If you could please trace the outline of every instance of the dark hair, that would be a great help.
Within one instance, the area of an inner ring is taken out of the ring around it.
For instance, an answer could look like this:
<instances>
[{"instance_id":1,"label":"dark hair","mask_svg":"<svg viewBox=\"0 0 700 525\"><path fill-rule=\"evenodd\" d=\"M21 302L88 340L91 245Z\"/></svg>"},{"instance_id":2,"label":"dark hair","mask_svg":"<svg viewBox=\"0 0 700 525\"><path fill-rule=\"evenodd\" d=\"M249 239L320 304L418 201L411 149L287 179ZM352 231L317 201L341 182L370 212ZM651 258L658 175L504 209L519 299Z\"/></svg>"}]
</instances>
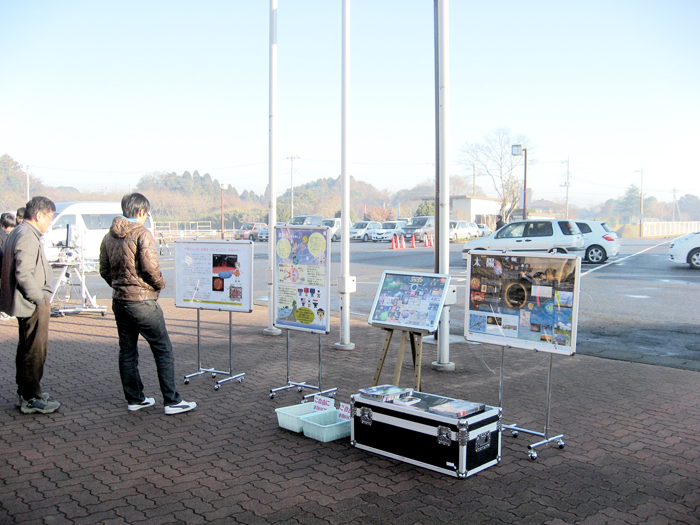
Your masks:
<instances>
[{"instance_id":1,"label":"dark hair","mask_svg":"<svg viewBox=\"0 0 700 525\"><path fill-rule=\"evenodd\" d=\"M0 227L7 228L13 228L17 226L16 218L13 214L9 212L5 212L0 215Z\"/></svg>"},{"instance_id":2,"label":"dark hair","mask_svg":"<svg viewBox=\"0 0 700 525\"><path fill-rule=\"evenodd\" d=\"M16 219L20 219L24 220L26 212L26 208L25 207L21 207L17 209L16 215Z\"/></svg>"},{"instance_id":3,"label":"dark hair","mask_svg":"<svg viewBox=\"0 0 700 525\"><path fill-rule=\"evenodd\" d=\"M125 217L130 218L136 218L140 210L144 210L146 213L150 213L150 203L146 197L139 193L133 193L123 196L121 203L122 211Z\"/></svg>"},{"instance_id":4,"label":"dark hair","mask_svg":"<svg viewBox=\"0 0 700 525\"><path fill-rule=\"evenodd\" d=\"M36 196L26 203L25 207L24 218L27 220L34 220L38 212L44 213L55 212L56 208L52 200L42 196Z\"/></svg>"}]
</instances>

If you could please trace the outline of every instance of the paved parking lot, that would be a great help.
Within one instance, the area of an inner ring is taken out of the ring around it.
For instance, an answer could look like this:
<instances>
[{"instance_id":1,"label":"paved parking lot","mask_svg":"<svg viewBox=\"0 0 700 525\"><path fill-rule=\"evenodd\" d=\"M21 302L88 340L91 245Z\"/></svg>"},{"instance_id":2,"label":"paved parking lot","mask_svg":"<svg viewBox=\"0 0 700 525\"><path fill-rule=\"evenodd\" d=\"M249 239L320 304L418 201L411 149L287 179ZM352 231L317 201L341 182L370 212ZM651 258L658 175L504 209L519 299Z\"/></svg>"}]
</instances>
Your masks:
<instances>
[{"instance_id":1,"label":"paved parking lot","mask_svg":"<svg viewBox=\"0 0 700 525\"><path fill-rule=\"evenodd\" d=\"M526 444L538 440L523 434L516 439L504 432L502 462L463 481L356 449L345 439L324 445L278 427L274 408L298 403L301 395L294 390L268 398L269 388L286 384L286 338L261 335L267 323L267 308L256 305L253 314L233 314L234 372L246 372L243 383L227 382L216 392L210 375L199 376L180 388L185 399L199 402L197 410L174 416L164 416L152 359L144 346L141 368L148 393L156 397L156 407L128 413L122 397L116 362L118 345L111 311L104 317L89 313L52 320L50 353L43 385L64 404L59 413L43 416L23 415L15 408L14 357L16 322L0 323L0 370L5 378L0 403L0 523L72 524L323 523L351 524L514 523L524 524L700 523L700 376L697 372L582 355L554 356L551 428L565 434L566 448L540 447L537 461L528 459ZM451 346L455 372L436 372L429 367L436 348L427 344L422 372L426 392L497 404L501 348L461 343ZM505 358L504 422L542 431L549 355L511 349ZM336 351L338 320L333 320L333 334L322 337L324 387L338 386L338 400L347 401L352 393L371 382L384 332L353 319L350 339L358 346L354 351ZM176 308L171 298L162 303L171 330L179 375L197 371L196 311ZM203 311L201 315L203 365L228 368L228 313ZM292 380L317 382L318 335L296 332L291 334ZM382 380L389 383L397 348L393 346ZM411 372L406 364L401 383L410 384Z\"/></svg>"}]
</instances>

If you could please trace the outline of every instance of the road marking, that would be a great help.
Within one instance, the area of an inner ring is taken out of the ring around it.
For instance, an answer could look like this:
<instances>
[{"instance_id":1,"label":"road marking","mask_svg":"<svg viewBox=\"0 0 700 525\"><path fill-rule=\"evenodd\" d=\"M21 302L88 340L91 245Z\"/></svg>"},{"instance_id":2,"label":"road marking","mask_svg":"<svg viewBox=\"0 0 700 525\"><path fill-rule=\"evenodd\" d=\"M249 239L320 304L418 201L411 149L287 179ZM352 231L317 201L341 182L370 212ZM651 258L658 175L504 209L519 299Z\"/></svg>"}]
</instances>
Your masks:
<instances>
[{"instance_id":1,"label":"road marking","mask_svg":"<svg viewBox=\"0 0 700 525\"><path fill-rule=\"evenodd\" d=\"M581 277L598 270L613 264L620 264L624 261L631 258L653 249L659 246L670 243L672 241L668 240L640 251L632 254L621 259L615 260L593 268L581 274Z\"/></svg>"},{"instance_id":2,"label":"road marking","mask_svg":"<svg viewBox=\"0 0 700 525\"><path fill-rule=\"evenodd\" d=\"M642 295L629 295L625 294L624 296L626 297L642 299L647 299L651 298L650 296Z\"/></svg>"}]
</instances>

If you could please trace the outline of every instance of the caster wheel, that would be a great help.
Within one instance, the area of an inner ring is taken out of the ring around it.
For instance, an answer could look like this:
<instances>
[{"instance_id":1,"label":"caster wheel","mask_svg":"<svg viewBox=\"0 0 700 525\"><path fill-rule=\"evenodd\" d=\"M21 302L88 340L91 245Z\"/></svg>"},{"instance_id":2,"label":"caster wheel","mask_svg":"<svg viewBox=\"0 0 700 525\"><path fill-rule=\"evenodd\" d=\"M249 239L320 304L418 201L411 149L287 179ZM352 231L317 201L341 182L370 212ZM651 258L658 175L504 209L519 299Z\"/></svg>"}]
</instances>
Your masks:
<instances>
[{"instance_id":1,"label":"caster wheel","mask_svg":"<svg viewBox=\"0 0 700 525\"><path fill-rule=\"evenodd\" d=\"M513 436L511 437L517 438L519 434L519 432L517 431L512 431L511 435Z\"/></svg>"},{"instance_id":2,"label":"caster wheel","mask_svg":"<svg viewBox=\"0 0 700 525\"><path fill-rule=\"evenodd\" d=\"M184 380L184 384L189 384L190 380L189 382L189 379L185 378Z\"/></svg>"},{"instance_id":3,"label":"caster wheel","mask_svg":"<svg viewBox=\"0 0 700 525\"><path fill-rule=\"evenodd\" d=\"M104 312L101 313L102 317L105 317L106 313Z\"/></svg>"},{"instance_id":4,"label":"caster wheel","mask_svg":"<svg viewBox=\"0 0 700 525\"><path fill-rule=\"evenodd\" d=\"M297 390L298 392L302 392L303 391L303 387L298 387Z\"/></svg>"},{"instance_id":5,"label":"caster wheel","mask_svg":"<svg viewBox=\"0 0 700 525\"><path fill-rule=\"evenodd\" d=\"M303 399L302 397L301 404L305 404L307 401L304 397Z\"/></svg>"},{"instance_id":6,"label":"caster wheel","mask_svg":"<svg viewBox=\"0 0 700 525\"><path fill-rule=\"evenodd\" d=\"M275 398L275 394L274 393L270 393L269 396L270 399L274 399Z\"/></svg>"},{"instance_id":7,"label":"caster wheel","mask_svg":"<svg viewBox=\"0 0 700 525\"><path fill-rule=\"evenodd\" d=\"M534 460L533 461L537 459L538 455L536 452L532 451L528 454L530 460Z\"/></svg>"},{"instance_id":8,"label":"caster wheel","mask_svg":"<svg viewBox=\"0 0 700 525\"><path fill-rule=\"evenodd\" d=\"M220 386L221 385L217 384L214 386L214 390L219 390Z\"/></svg>"},{"instance_id":9,"label":"caster wheel","mask_svg":"<svg viewBox=\"0 0 700 525\"><path fill-rule=\"evenodd\" d=\"M237 381L238 383L242 383L243 382L243 378L241 377L242 378L238 378Z\"/></svg>"},{"instance_id":10,"label":"caster wheel","mask_svg":"<svg viewBox=\"0 0 700 525\"><path fill-rule=\"evenodd\" d=\"M212 373L212 378L215 378L216 377L216 373Z\"/></svg>"},{"instance_id":11,"label":"caster wheel","mask_svg":"<svg viewBox=\"0 0 700 525\"><path fill-rule=\"evenodd\" d=\"M557 444L559 449L563 449L565 446L565 442L563 440L559 440Z\"/></svg>"},{"instance_id":12,"label":"caster wheel","mask_svg":"<svg viewBox=\"0 0 700 525\"><path fill-rule=\"evenodd\" d=\"M335 398L335 392L331 393L329 395L330 398Z\"/></svg>"}]
</instances>

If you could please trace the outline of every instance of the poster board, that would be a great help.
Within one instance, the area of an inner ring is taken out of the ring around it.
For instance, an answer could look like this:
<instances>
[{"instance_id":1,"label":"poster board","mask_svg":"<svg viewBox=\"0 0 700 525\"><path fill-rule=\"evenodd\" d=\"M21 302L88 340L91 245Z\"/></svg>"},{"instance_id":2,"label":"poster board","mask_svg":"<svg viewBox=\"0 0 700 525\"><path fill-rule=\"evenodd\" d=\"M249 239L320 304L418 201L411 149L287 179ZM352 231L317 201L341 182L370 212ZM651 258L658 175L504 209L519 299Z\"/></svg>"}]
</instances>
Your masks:
<instances>
[{"instance_id":1,"label":"poster board","mask_svg":"<svg viewBox=\"0 0 700 525\"><path fill-rule=\"evenodd\" d=\"M369 324L387 328L426 333L436 332L450 282L450 276L446 274L392 271L386 270L382 275L368 320Z\"/></svg>"},{"instance_id":2,"label":"poster board","mask_svg":"<svg viewBox=\"0 0 700 525\"><path fill-rule=\"evenodd\" d=\"M326 334L330 333L330 229L326 227L274 227L275 253L275 263L273 268L274 290L274 327Z\"/></svg>"},{"instance_id":3,"label":"poster board","mask_svg":"<svg viewBox=\"0 0 700 525\"><path fill-rule=\"evenodd\" d=\"M179 307L246 312L253 312L253 243L249 241L219 240L175 240L175 272L176 288L175 305Z\"/></svg>"},{"instance_id":4,"label":"poster board","mask_svg":"<svg viewBox=\"0 0 700 525\"><path fill-rule=\"evenodd\" d=\"M554 254L472 251L467 260L467 288L465 315L465 340L474 341L568 355L574 354L576 349L581 261L579 256L568 254Z\"/></svg>"}]
</instances>

